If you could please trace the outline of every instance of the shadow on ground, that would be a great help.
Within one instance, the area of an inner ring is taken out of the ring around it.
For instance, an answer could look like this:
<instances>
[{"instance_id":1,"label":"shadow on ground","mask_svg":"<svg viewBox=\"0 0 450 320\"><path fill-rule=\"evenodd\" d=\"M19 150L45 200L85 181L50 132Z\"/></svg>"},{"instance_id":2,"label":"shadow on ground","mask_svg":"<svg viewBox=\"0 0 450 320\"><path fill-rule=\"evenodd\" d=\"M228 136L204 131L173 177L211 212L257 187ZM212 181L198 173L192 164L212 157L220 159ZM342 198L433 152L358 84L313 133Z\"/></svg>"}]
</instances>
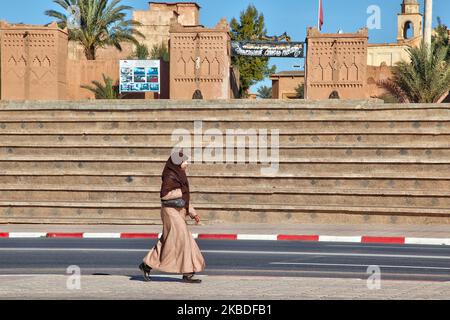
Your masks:
<instances>
[{"instance_id":1,"label":"shadow on ground","mask_svg":"<svg viewBox=\"0 0 450 320\"><path fill-rule=\"evenodd\" d=\"M177 282L181 283L183 282L181 278L170 277L162 276L152 276L150 282ZM146 282L143 276L129 276L129 280L131 281L135 281Z\"/></svg>"}]
</instances>

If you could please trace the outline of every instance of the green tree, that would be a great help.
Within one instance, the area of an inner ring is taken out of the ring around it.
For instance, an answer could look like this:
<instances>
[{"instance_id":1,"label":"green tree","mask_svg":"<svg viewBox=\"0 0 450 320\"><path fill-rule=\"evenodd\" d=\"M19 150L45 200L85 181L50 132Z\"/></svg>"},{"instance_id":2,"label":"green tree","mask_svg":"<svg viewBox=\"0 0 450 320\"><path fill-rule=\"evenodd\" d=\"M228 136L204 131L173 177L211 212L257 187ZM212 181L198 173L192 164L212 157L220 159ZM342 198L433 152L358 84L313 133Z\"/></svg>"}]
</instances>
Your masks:
<instances>
[{"instance_id":1,"label":"green tree","mask_svg":"<svg viewBox=\"0 0 450 320\"><path fill-rule=\"evenodd\" d=\"M93 86L86 85L82 85L81 88L87 89L95 94L95 98L98 99L118 99L120 98L118 90L118 86L113 84L113 80L109 77L103 74L103 84L97 81L92 81Z\"/></svg>"},{"instance_id":2,"label":"green tree","mask_svg":"<svg viewBox=\"0 0 450 320\"><path fill-rule=\"evenodd\" d=\"M438 25L435 29L435 34L432 39L433 43L435 44L436 48L443 47L445 47L447 51L446 58L447 61L450 61L450 47L449 30L447 26L443 24L440 18L441 17L437 17Z\"/></svg>"},{"instance_id":3,"label":"green tree","mask_svg":"<svg viewBox=\"0 0 450 320\"><path fill-rule=\"evenodd\" d=\"M436 103L450 88L450 63L446 61L447 47L433 45L430 51L423 42L420 47L407 49L411 62L400 61L393 69L393 78L382 82L381 83L390 93L402 102L421 103Z\"/></svg>"},{"instance_id":4,"label":"green tree","mask_svg":"<svg viewBox=\"0 0 450 320\"><path fill-rule=\"evenodd\" d=\"M295 92L296 90L296 98L299 99L304 99L304 84L300 84L296 87Z\"/></svg>"},{"instance_id":5,"label":"green tree","mask_svg":"<svg viewBox=\"0 0 450 320\"><path fill-rule=\"evenodd\" d=\"M275 66L269 67L269 58L259 57L232 57L232 64L238 68L240 73L240 94L245 97L249 88L269 75L275 72L276 68ZM265 28L264 15L259 13L255 6L249 5L247 9L240 13L240 20L233 18L231 21L231 37L233 41L241 41L258 39L268 34Z\"/></svg>"},{"instance_id":6,"label":"green tree","mask_svg":"<svg viewBox=\"0 0 450 320\"><path fill-rule=\"evenodd\" d=\"M169 52L166 44L164 43L159 44L161 45L154 45L151 51L150 57L152 58L150 59L162 60L166 62L168 62L170 58Z\"/></svg>"},{"instance_id":7,"label":"green tree","mask_svg":"<svg viewBox=\"0 0 450 320\"><path fill-rule=\"evenodd\" d=\"M120 4L121 0L54 0L53 2L59 5L65 11L61 12L50 9L44 13L51 17L58 19L58 25L62 28L68 27L68 12L70 7L77 6L80 12L80 23L79 28L69 28L69 40L78 41L84 48L85 55L88 60L95 60L97 49L112 45L121 51L122 49L121 43L126 42L131 42L137 45L138 43L136 37L144 37L135 27L141 25L139 22L127 19L126 12L134 8Z\"/></svg>"},{"instance_id":8,"label":"green tree","mask_svg":"<svg viewBox=\"0 0 450 320\"><path fill-rule=\"evenodd\" d=\"M258 92L257 96L262 99L272 99L272 87L265 86L261 86L259 89L258 87L257 94Z\"/></svg>"}]
</instances>

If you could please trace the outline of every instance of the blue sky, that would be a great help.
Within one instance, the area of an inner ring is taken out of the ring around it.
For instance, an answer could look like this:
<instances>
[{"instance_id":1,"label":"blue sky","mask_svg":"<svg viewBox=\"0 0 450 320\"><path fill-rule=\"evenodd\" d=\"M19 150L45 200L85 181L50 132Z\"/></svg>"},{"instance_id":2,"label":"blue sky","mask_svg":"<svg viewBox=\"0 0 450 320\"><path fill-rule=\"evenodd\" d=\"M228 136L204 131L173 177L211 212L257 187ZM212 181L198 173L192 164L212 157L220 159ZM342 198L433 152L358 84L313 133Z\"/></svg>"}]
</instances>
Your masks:
<instances>
[{"instance_id":1,"label":"blue sky","mask_svg":"<svg viewBox=\"0 0 450 320\"><path fill-rule=\"evenodd\" d=\"M200 19L202 24L208 27L214 26L222 17L226 17L229 21L234 17L238 18L240 13L250 4L254 4L260 12L264 13L268 35L279 35L286 31L295 41L304 41L306 34L306 28L317 24L317 10L318 0L198 0L197 3L202 7ZM361 27L365 27L368 17L367 10L370 5L378 5L381 9L381 29L369 30L369 43L396 42L397 15L400 11L401 0L323 0L324 6L324 22L323 32L337 32L340 28L345 32L354 32ZM45 10L59 8L50 0L17 0L13 1L0 1L0 20L5 20L11 22L22 22L30 24L42 24L50 22L50 18L44 15ZM434 0L433 25L437 24L436 17L440 16L444 24L450 25L450 0ZM271 59L271 63L277 65L277 71L292 70L299 70L294 65L303 65L303 59L288 59L277 58ZM124 3L141 10L148 8L148 0L123 0ZM270 85L270 81L266 80L255 86L254 90L261 85ZM423 9L423 0L419 0L421 4ZM181 0L178 2L189 2Z\"/></svg>"}]
</instances>

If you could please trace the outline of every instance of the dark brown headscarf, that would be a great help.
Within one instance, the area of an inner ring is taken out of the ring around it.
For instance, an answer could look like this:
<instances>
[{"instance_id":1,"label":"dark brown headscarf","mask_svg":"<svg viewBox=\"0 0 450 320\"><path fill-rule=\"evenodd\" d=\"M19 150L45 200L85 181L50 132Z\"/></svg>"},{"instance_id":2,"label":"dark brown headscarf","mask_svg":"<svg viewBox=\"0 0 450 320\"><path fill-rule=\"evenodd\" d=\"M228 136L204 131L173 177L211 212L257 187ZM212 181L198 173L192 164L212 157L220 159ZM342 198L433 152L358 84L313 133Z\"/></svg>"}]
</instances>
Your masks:
<instances>
[{"instance_id":1,"label":"dark brown headscarf","mask_svg":"<svg viewBox=\"0 0 450 320\"><path fill-rule=\"evenodd\" d=\"M190 198L189 185L187 177L185 171L181 169L181 164L188 159L181 149L180 151L173 154L169 158L166 163L162 175L162 182L160 194L161 198L167 195L169 192L179 188L182 192L182 197L186 204L186 210L189 210L189 202Z\"/></svg>"}]
</instances>

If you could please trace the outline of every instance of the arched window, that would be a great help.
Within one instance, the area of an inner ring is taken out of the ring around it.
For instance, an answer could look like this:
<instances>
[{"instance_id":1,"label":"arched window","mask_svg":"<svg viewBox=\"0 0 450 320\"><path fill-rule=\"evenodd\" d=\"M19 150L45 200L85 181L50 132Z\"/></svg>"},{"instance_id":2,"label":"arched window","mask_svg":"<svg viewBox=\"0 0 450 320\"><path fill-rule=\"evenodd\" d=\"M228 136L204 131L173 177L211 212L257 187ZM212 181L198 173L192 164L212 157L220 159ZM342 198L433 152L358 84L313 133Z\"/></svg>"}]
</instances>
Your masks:
<instances>
[{"instance_id":1,"label":"arched window","mask_svg":"<svg viewBox=\"0 0 450 320\"><path fill-rule=\"evenodd\" d=\"M201 90L197 89L194 93L192 99L196 100L197 99L203 99L203 96Z\"/></svg>"},{"instance_id":2,"label":"arched window","mask_svg":"<svg viewBox=\"0 0 450 320\"><path fill-rule=\"evenodd\" d=\"M330 94L329 99L340 99L339 93L335 90Z\"/></svg>"},{"instance_id":3,"label":"arched window","mask_svg":"<svg viewBox=\"0 0 450 320\"><path fill-rule=\"evenodd\" d=\"M409 39L413 38L414 34L414 25L411 21L407 21L404 26L404 39Z\"/></svg>"}]
</instances>

